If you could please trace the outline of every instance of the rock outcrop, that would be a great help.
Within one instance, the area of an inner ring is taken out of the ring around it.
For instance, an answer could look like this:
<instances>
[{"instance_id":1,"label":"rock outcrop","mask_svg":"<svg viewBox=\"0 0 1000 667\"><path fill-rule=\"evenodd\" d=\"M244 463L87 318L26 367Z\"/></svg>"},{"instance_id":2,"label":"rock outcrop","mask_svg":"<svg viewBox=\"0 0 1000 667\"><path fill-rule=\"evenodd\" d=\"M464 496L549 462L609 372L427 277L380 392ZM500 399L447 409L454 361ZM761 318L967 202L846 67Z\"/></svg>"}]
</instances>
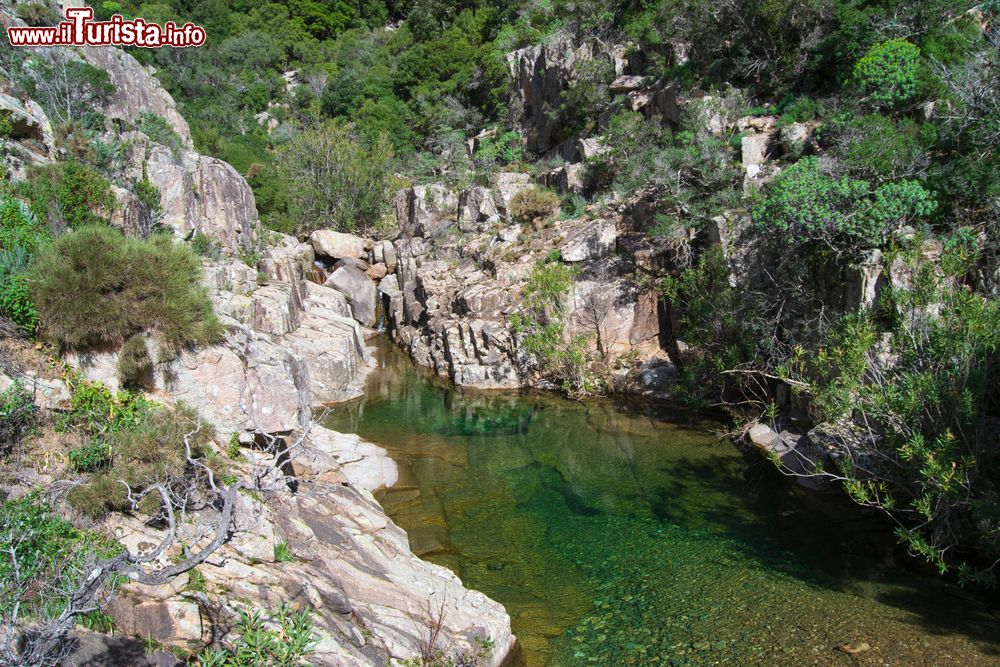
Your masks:
<instances>
[{"instance_id":1,"label":"rock outcrop","mask_svg":"<svg viewBox=\"0 0 1000 667\"><path fill-rule=\"evenodd\" d=\"M115 47L88 47L79 48L82 58L93 66L106 71L114 90L102 110L108 118L124 120L131 125L136 125L144 114L154 114L164 119L172 130L179 136L185 147L193 147L189 126L177 110L172 97L163 89L152 75L130 55Z\"/></svg>"},{"instance_id":2,"label":"rock outcrop","mask_svg":"<svg viewBox=\"0 0 1000 667\"><path fill-rule=\"evenodd\" d=\"M121 137L128 147L125 178L132 182L140 182L145 177L159 191L162 214L161 224L170 228L178 238L188 239L199 231L217 242L222 250L229 254L235 254L254 246L260 226L253 193L246 181L232 166L220 160L184 148L177 151L152 141L140 132L125 132ZM126 203L119 198L119 205Z\"/></svg>"},{"instance_id":3,"label":"rock outcrop","mask_svg":"<svg viewBox=\"0 0 1000 667\"><path fill-rule=\"evenodd\" d=\"M185 648L225 638L241 609L273 610L287 603L310 610L318 642L308 661L317 665L387 665L421 658L431 627L439 627L435 648L455 660L479 652L479 643L487 640L496 648L483 664L500 665L514 645L509 618L501 606L479 592L467 590L449 570L420 560L410 551L407 536L385 514L370 492L396 483L396 466L381 447L327 429L313 421L313 408L359 395L372 362L361 323L375 324L376 292L370 274L382 279L399 264L393 243L371 245L355 236L320 234L310 243L268 234L268 247L254 268L230 258L204 260L204 280L226 332L224 342L157 363L148 389L159 402L190 404L215 431L217 441L243 444L243 463L234 463L233 473L254 480L255 470L275 469L274 455L285 457L279 468L295 482L270 487L266 497L239 495L231 539L197 570L205 581L194 590L185 575L159 588L129 584L120 590L110 609L120 632ZM250 186L229 164L191 151L190 132L167 95L134 59L116 49L82 49L86 61L109 72L116 89L104 112L132 126L145 112L162 116L181 139L179 148L160 145L134 129L117 135L129 147L123 180L148 181L159 190L164 223L184 240L201 231L229 257L257 246L258 219ZM11 98L5 102L26 145L36 152L33 161L45 160L51 148L51 129L31 104ZM117 352L96 350L65 357L87 376L117 388ZM117 514L108 526L127 548L139 553L162 537L156 528ZM114 189L119 205L111 220L131 234L149 233L141 202L121 187ZM189 548L206 543L214 509L190 512L178 536ZM58 409L69 395L61 381L28 375L42 406ZM334 269L359 280L350 290L324 286L329 260L358 262ZM155 337L146 338L152 358L158 358ZM294 560L276 559L278 543ZM179 555L179 542L160 563ZM262 441L280 443L275 449L258 447Z\"/></svg>"},{"instance_id":4,"label":"rock outcrop","mask_svg":"<svg viewBox=\"0 0 1000 667\"><path fill-rule=\"evenodd\" d=\"M481 664L499 666L513 646L509 618L501 606L480 593L466 589L448 569L422 561L410 552L407 536L383 512L370 491L396 482L395 466L381 448L313 425L295 446L291 467L297 479L295 493L272 494L266 503L247 496L238 496L233 538L198 569L203 580L196 592L187 587L187 575L160 587L131 584L120 590L110 610L120 631L172 645L204 642L225 631L249 601L256 610L273 610L286 603L310 610L317 643L308 663L323 666L385 665L419 657L425 648L430 628L441 624L434 648L451 657L475 654L480 641L489 639L496 648ZM135 520L116 527L118 538L134 550L163 536ZM193 546L205 539L194 525L186 525L181 537ZM275 559L275 546L280 543L290 558ZM251 464L263 454L245 450Z\"/></svg>"},{"instance_id":5,"label":"rock outcrop","mask_svg":"<svg viewBox=\"0 0 1000 667\"><path fill-rule=\"evenodd\" d=\"M620 238L615 221L586 215L575 220L557 221L538 231L523 230L520 225L510 224L508 204L515 193L533 185L525 174L498 174L489 187L475 186L456 194L434 185L414 187L397 195L400 236L395 242L396 272L381 280L378 287L386 314L387 328L396 342L418 363L429 367L458 385L483 389L510 388L541 384L540 379L524 371L525 365L508 318L520 305L521 294L536 263L548 259L556 249L560 260L577 265L580 271L568 300L568 335L582 334L606 354L617 356L634 349L642 359L663 358L660 343L663 316L659 297L649 288L639 288L637 272L662 270L651 258L654 251ZM664 373L648 375L662 384Z\"/></svg>"},{"instance_id":6,"label":"rock outcrop","mask_svg":"<svg viewBox=\"0 0 1000 667\"><path fill-rule=\"evenodd\" d=\"M19 179L25 177L25 166L47 164L51 159L55 145L52 127L47 115L38 103L31 99L21 100L5 93L0 92L0 111L9 117L11 124L11 132L5 150L9 153L7 167L13 177Z\"/></svg>"},{"instance_id":7,"label":"rock outcrop","mask_svg":"<svg viewBox=\"0 0 1000 667\"><path fill-rule=\"evenodd\" d=\"M431 626L442 623L437 646L450 656L473 655L480 641L491 640L496 650L483 664L498 666L514 645L509 618L501 606L480 593L465 589L458 578L445 568L422 561L410 552L407 537L384 513L370 491L394 485L397 469L384 450L355 436L333 432L312 421L312 405L356 395L371 362L360 327L349 315L347 300L336 290L297 278L308 258L293 240L286 240L264 264L292 281L258 285L256 272L242 264L222 261L206 263L206 280L228 333L223 344L187 353L158 368L157 393L159 400L191 404L221 435L244 432L247 461L260 467L268 464L267 453L253 449L254 440L279 438L286 446L296 490L269 495L266 503L240 496L234 535L199 571L205 580L204 593L187 590L184 578L162 587L125 586L110 609L120 631L174 645L205 642L223 635L248 600L255 609L274 609L288 602L310 609L318 641L310 665L383 665L420 656ZM86 374L114 385L115 354L70 357ZM115 519L118 538L133 550L162 537L147 525ZM198 529L205 521L187 524L181 536L191 546L207 539ZM282 542L295 560L275 563L274 548Z\"/></svg>"}]
</instances>

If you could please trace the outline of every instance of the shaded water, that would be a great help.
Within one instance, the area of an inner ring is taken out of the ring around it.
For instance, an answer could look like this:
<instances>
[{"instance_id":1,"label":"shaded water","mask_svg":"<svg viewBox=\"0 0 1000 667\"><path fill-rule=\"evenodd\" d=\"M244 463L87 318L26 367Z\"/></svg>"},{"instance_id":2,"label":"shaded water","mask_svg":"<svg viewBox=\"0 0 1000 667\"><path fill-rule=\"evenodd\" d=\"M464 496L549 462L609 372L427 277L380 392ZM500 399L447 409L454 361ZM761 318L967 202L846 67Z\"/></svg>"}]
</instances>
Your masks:
<instances>
[{"instance_id":1,"label":"shaded water","mask_svg":"<svg viewBox=\"0 0 1000 667\"><path fill-rule=\"evenodd\" d=\"M326 422L331 428L358 434L387 448L400 467L400 483L379 496L389 515L408 532L414 552L454 570L466 584L505 604L528 665L1000 665L1000 625L990 599L979 599L932 576L918 576L893 565L893 545L884 539L885 528L847 504L826 500L813 506L771 468L712 435L713 425L664 407L626 406L627 401L572 402L546 395L499 396L456 392L414 368L401 353L384 346L364 399L337 409ZM835 649L848 642L866 642L872 649L853 657Z\"/></svg>"}]
</instances>

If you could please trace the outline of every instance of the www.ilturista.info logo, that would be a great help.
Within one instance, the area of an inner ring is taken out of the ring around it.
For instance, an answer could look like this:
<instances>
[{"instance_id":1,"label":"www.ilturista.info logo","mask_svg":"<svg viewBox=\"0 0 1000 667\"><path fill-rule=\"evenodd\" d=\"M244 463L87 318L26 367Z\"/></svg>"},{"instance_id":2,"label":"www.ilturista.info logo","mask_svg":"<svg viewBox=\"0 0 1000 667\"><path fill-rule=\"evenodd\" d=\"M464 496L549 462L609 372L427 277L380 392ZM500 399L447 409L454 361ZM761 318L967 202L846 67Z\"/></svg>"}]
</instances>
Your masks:
<instances>
[{"instance_id":1,"label":"www.ilturista.info logo","mask_svg":"<svg viewBox=\"0 0 1000 667\"><path fill-rule=\"evenodd\" d=\"M113 15L109 21L91 21L94 10L88 6L65 9L66 20L56 26L42 27L7 27L8 40L12 46L96 46L100 45L135 46L148 48L201 46L205 42L206 34L203 28L189 22L181 27L170 21L162 25L147 22L140 18L126 19L120 15Z\"/></svg>"}]
</instances>

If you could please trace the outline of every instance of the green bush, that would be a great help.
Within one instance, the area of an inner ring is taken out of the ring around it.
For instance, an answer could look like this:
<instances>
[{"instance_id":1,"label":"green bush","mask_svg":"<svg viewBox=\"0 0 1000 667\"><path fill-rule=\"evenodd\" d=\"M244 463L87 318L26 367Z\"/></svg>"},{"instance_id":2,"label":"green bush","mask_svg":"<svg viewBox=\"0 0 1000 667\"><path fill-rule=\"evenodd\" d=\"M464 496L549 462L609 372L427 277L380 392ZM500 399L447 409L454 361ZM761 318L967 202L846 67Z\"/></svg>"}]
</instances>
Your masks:
<instances>
[{"instance_id":1,"label":"green bush","mask_svg":"<svg viewBox=\"0 0 1000 667\"><path fill-rule=\"evenodd\" d=\"M33 336L38 326L39 316L31 297L29 284L24 274L9 275L4 273L0 275L0 314L14 322L27 336ZM4 271L2 255L0 253L0 272Z\"/></svg>"},{"instance_id":2,"label":"green bush","mask_svg":"<svg viewBox=\"0 0 1000 667\"><path fill-rule=\"evenodd\" d=\"M30 297L30 292L25 272L36 249L48 240L47 230L39 225L35 216L23 202L5 195L0 202L0 314L15 323L25 334L33 335L38 324L38 313Z\"/></svg>"},{"instance_id":3,"label":"green bush","mask_svg":"<svg viewBox=\"0 0 1000 667\"><path fill-rule=\"evenodd\" d=\"M674 133L638 113L623 111L612 116L604 140L607 150L592 157L586 163L585 178L589 189L598 191L607 189L626 197L641 195L665 214L683 217L692 221L692 226L738 204L742 194L738 187L740 174L732 158L732 152L726 141L709 135L695 112L687 113L683 119L684 126L692 129Z\"/></svg>"},{"instance_id":4,"label":"green bush","mask_svg":"<svg viewBox=\"0 0 1000 667\"><path fill-rule=\"evenodd\" d=\"M29 172L31 207L40 220L49 221L53 216L73 228L105 222L98 212L109 214L117 204L108 180L93 168L75 161L70 161L32 168Z\"/></svg>"},{"instance_id":5,"label":"green bush","mask_svg":"<svg viewBox=\"0 0 1000 667\"><path fill-rule=\"evenodd\" d=\"M179 154L184 147L182 139L163 117L151 112L142 112L137 125L137 129L145 134L153 141L167 147L175 154Z\"/></svg>"},{"instance_id":6,"label":"green bush","mask_svg":"<svg viewBox=\"0 0 1000 667\"><path fill-rule=\"evenodd\" d=\"M268 623L259 611L243 612L236 628L239 636L228 647L203 652L197 658L198 667L296 667L307 664L304 658L314 650L316 639L312 629L312 622L308 611L293 612L288 606L283 606L274 613L275 623Z\"/></svg>"},{"instance_id":7,"label":"green bush","mask_svg":"<svg viewBox=\"0 0 1000 667\"><path fill-rule=\"evenodd\" d=\"M4 195L0 202L0 248L12 251L22 247L28 258L38 247L46 242L48 237L47 229L39 224L37 218L25 203L12 197Z\"/></svg>"},{"instance_id":8,"label":"green bush","mask_svg":"<svg viewBox=\"0 0 1000 667\"><path fill-rule=\"evenodd\" d=\"M974 244L963 240L946 245L941 261L936 266L921 255L919 244L896 257L911 275L910 286L891 290L886 307L894 316L877 318L868 313L846 314L829 332L813 359L814 373L806 374L824 418L834 423L852 419L878 434L839 460L847 491L859 503L884 509L899 520L898 536L911 551L944 571L955 569L963 580L995 586L996 574L989 567L1000 555L1000 505L995 492L1000 479L993 447L996 413L996 355L1000 347L1000 303L954 285L955 276L964 275L978 259Z\"/></svg>"},{"instance_id":9,"label":"green bush","mask_svg":"<svg viewBox=\"0 0 1000 667\"><path fill-rule=\"evenodd\" d=\"M778 106L777 110L780 115L778 122L778 126L783 126L798 122L805 122L814 120L819 114L819 108L816 102L808 96L787 96Z\"/></svg>"},{"instance_id":10,"label":"green bush","mask_svg":"<svg viewBox=\"0 0 1000 667\"><path fill-rule=\"evenodd\" d=\"M16 604L22 622L39 622L57 617L66 607L72 593L89 572L83 567L91 556L109 557L120 551L120 546L94 534L81 531L59 516L37 495L32 494L19 499L0 502L0 551L6 555L0 561L0 617L7 618Z\"/></svg>"},{"instance_id":11,"label":"green bush","mask_svg":"<svg viewBox=\"0 0 1000 667\"><path fill-rule=\"evenodd\" d=\"M299 232L304 234L316 229L329 228L345 232L370 230L380 223L390 190L393 159L392 149L384 135L370 146L364 146L353 138L346 124L331 121L301 133L280 149L277 160L283 177L296 185L291 193L293 215L297 218Z\"/></svg>"},{"instance_id":12,"label":"green bush","mask_svg":"<svg viewBox=\"0 0 1000 667\"><path fill-rule=\"evenodd\" d=\"M931 214L935 205L933 197L916 181L889 183L873 190L867 181L831 177L822 171L818 158L808 157L800 160L779 174L763 199L753 209L753 221L758 229L783 241L799 244L824 244L840 250L855 250L880 246L889 233L898 226Z\"/></svg>"},{"instance_id":13,"label":"green bush","mask_svg":"<svg viewBox=\"0 0 1000 667\"><path fill-rule=\"evenodd\" d=\"M586 340L584 336L568 336L566 332L567 306L568 293L574 282L576 269L556 261L548 261L537 265L529 277L519 309L510 315L510 324L518 339L518 345L532 361L533 365L524 370L538 370L541 375L570 395L583 395L594 392L597 388L597 382L587 365Z\"/></svg>"},{"instance_id":14,"label":"green bush","mask_svg":"<svg viewBox=\"0 0 1000 667\"><path fill-rule=\"evenodd\" d=\"M521 161L523 154L522 138L517 131L508 131L498 135L495 139L487 137L482 141L475 154L474 158L477 166L481 169L489 169L496 165L505 165Z\"/></svg>"},{"instance_id":15,"label":"green bush","mask_svg":"<svg viewBox=\"0 0 1000 667\"><path fill-rule=\"evenodd\" d=\"M512 198L510 204L510 213L513 220L523 224L531 224L537 227L544 226L556 213L560 207L560 201L558 195L552 191L537 187L530 187L516 193Z\"/></svg>"},{"instance_id":16,"label":"green bush","mask_svg":"<svg viewBox=\"0 0 1000 667\"><path fill-rule=\"evenodd\" d=\"M150 407L150 402L145 399L142 394L125 390L113 392L102 383L89 381L79 376L69 376L70 407L68 412L63 415L60 426L64 430L71 428L81 430L89 437L103 436L107 437L119 431L133 429L139 424Z\"/></svg>"},{"instance_id":17,"label":"green bush","mask_svg":"<svg viewBox=\"0 0 1000 667\"><path fill-rule=\"evenodd\" d=\"M915 45L903 39L892 39L872 46L868 51L856 64L853 71L854 81L863 95L877 106L888 108L906 103L915 97L919 89L920 71L920 49Z\"/></svg>"},{"instance_id":18,"label":"green bush","mask_svg":"<svg viewBox=\"0 0 1000 667\"><path fill-rule=\"evenodd\" d=\"M128 511L130 507L123 482L137 492L156 482L174 490L189 489L191 473L186 456L184 440L188 437L193 457L200 458L207 456L212 429L200 422L194 411L183 406L172 408L146 403L128 419L111 429L82 428L82 434L86 439L85 444L70 451L70 459L78 470L94 473L86 483L74 487L68 495L69 503L95 521L112 511ZM139 508L155 516L161 509L159 496L148 496L148 501ZM121 392L111 406L114 411L123 397ZM125 393L125 402L134 395Z\"/></svg>"},{"instance_id":19,"label":"green bush","mask_svg":"<svg viewBox=\"0 0 1000 667\"><path fill-rule=\"evenodd\" d=\"M876 182L914 177L927 167L929 160L925 146L927 131L911 121L896 121L879 113L862 116L854 116L838 119L823 127L823 142L830 147L839 160L838 164L849 176L870 179Z\"/></svg>"},{"instance_id":20,"label":"green bush","mask_svg":"<svg viewBox=\"0 0 1000 667\"><path fill-rule=\"evenodd\" d=\"M208 236L200 231L196 231L191 240L191 248L197 255L213 259L218 259L221 252L220 246Z\"/></svg>"},{"instance_id":21,"label":"green bush","mask_svg":"<svg viewBox=\"0 0 1000 667\"><path fill-rule=\"evenodd\" d=\"M222 337L222 330L205 290L200 284L201 270L198 260L188 247L160 234L148 240L127 238L115 229L90 225L61 236L39 254L30 272L32 297L39 311L40 328L43 336L64 348L81 349L102 345L119 346L137 334L151 331L160 343L160 360L170 359L182 349L214 343Z\"/></svg>"},{"instance_id":22,"label":"green bush","mask_svg":"<svg viewBox=\"0 0 1000 667\"><path fill-rule=\"evenodd\" d=\"M669 301L677 329L676 336L688 346L692 353L681 358L680 395L686 401L703 407L711 397L752 395L755 389L747 385L745 376L723 373L731 369L745 368L752 364L766 366L776 354L771 348L775 338L772 311L758 294L733 287L730 283L731 268L720 246L715 246L700 257L696 265L684 271L677 277L667 277L663 283L663 292Z\"/></svg>"},{"instance_id":23,"label":"green bush","mask_svg":"<svg viewBox=\"0 0 1000 667\"><path fill-rule=\"evenodd\" d=\"M586 213L587 200L583 196L573 193L569 193L563 196L561 203L560 214L560 220L568 220L580 218Z\"/></svg>"}]
</instances>

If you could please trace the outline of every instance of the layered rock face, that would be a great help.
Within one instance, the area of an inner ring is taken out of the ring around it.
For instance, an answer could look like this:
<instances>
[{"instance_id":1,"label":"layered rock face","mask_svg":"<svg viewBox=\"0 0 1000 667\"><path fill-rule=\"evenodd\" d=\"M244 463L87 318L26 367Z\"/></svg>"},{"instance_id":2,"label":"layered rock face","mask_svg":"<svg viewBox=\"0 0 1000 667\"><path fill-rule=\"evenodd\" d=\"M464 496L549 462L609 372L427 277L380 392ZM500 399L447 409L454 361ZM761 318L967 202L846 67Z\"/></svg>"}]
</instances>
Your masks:
<instances>
[{"instance_id":1,"label":"layered rock face","mask_svg":"<svg viewBox=\"0 0 1000 667\"><path fill-rule=\"evenodd\" d=\"M474 187L456 194L436 185L414 187L398 194L396 210L401 232L394 245L398 265L395 272L379 282L391 336L417 363L430 367L458 385L486 389L542 385L541 379L523 371L525 364L508 317L519 306L522 292L535 265L557 250L560 260L577 266L577 277L568 299L568 335L583 335L602 348L611 359L633 350L641 361L666 363L666 356L660 349L662 306L652 287L642 287L641 274L658 272L663 256L636 235L620 234L614 220L586 215L575 220L557 221L540 230L509 223L509 203L516 192L535 185L526 174L498 174L490 188Z\"/></svg>"},{"instance_id":2,"label":"layered rock face","mask_svg":"<svg viewBox=\"0 0 1000 667\"><path fill-rule=\"evenodd\" d=\"M310 610L318 645L308 658L310 664L337 666L387 665L421 656L431 628L440 620L441 627L436 646L450 656L476 653L477 642L490 639L495 647L483 665L499 666L513 645L508 616L500 605L476 591L466 590L456 576L445 568L422 561L410 552L406 534L388 519L369 491L395 482L395 466L380 448L312 424L304 441L297 446L293 466L297 482L296 492L273 495L263 503L248 496L239 496L233 538L198 569L204 577L204 593L184 593L187 575L164 587L130 585L122 589L110 609L120 631L173 644L207 641L220 630L219 620L233 618L246 600L262 611L288 603ZM128 522L117 529L120 540L135 550L162 536L137 522ZM293 560L275 563L275 544L284 543ZM181 537L196 545L203 537L190 530ZM247 449L252 462L261 455Z\"/></svg>"},{"instance_id":3,"label":"layered rock face","mask_svg":"<svg viewBox=\"0 0 1000 667\"><path fill-rule=\"evenodd\" d=\"M318 644L308 660L315 665L384 665L420 656L431 627L442 621L437 646L452 655L475 654L479 641L490 640L496 649L483 664L499 665L514 645L509 618L501 606L480 593L466 589L448 569L422 561L410 552L407 536L384 513L370 492L396 483L397 468L381 447L329 430L312 421L311 406L360 394L361 382L372 364L360 325L351 317L346 298L334 289L299 278L312 265L311 254L289 239L261 263L291 281L258 285L256 272L240 263L223 261L206 263L206 280L228 333L224 344L186 353L174 362L158 365L157 392L159 400L191 404L220 434L239 433L249 467L266 468L271 457L251 444L263 438L286 442L296 490L269 494L265 503L241 495L233 537L200 569L207 593L193 594L184 590L186 576L161 588L131 585L122 590L110 609L120 631L176 645L208 641L222 633L219 624L235 617L248 599L257 609L274 609L288 602L311 610ZM148 526L114 518L118 538L134 550L163 537ZM115 354L69 357L88 374L115 386ZM181 538L193 546L206 539L203 527L211 516L184 527ZM284 542L295 561L275 563L276 543Z\"/></svg>"},{"instance_id":4,"label":"layered rock face","mask_svg":"<svg viewBox=\"0 0 1000 667\"><path fill-rule=\"evenodd\" d=\"M665 124L679 124L681 101L675 86L666 81L651 81L635 74L642 53L625 44L608 45L599 41L578 43L564 35L547 42L522 48L505 55L512 82L513 102L510 107L509 124L523 136L525 147L532 153L562 158L572 162L586 159L592 151L586 136L568 134L556 112L563 104L563 93L580 79L591 61L604 60L615 75L610 85L611 92L622 96L621 105L633 111L641 111L647 116ZM602 116L597 122L598 128L606 128L608 116Z\"/></svg>"},{"instance_id":5,"label":"layered rock face","mask_svg":"<svg viewBox=\"0 0 1000 667\"><path fill-rule=\"evenodd\" d=\"M106 47L83 47L78 50L83 59L92 65L107 72L114 89L103 110L108 118L123 120L130 124L136 124L145 112L160 116L180 138L186 148L193 147L189 126L176 108L172 97L161 87L154 77L133 58L119 48Z\"/></svg>"}]
</instances>

